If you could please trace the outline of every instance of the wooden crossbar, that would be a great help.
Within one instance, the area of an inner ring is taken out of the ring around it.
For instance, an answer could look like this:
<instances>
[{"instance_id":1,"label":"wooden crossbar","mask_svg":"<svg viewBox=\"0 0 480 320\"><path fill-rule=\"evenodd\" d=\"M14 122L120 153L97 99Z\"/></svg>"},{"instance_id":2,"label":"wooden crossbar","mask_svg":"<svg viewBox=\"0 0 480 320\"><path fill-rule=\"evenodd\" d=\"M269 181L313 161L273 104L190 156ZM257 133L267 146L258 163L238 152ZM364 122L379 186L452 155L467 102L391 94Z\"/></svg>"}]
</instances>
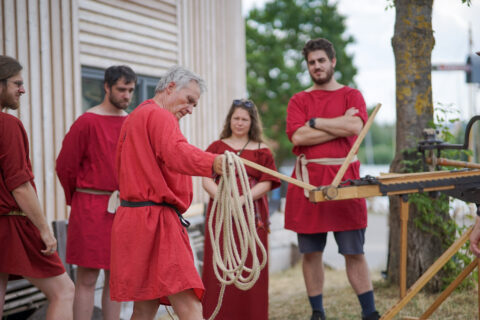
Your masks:
<instances>
[{"instance_id":1,"label":"wooden crossbar","mask_svg":"<svg viewBox=\"0 0 480 320\"><path fill-rule=\"evenodd\" d=\"M402 299L389 310L384 314L382 315L381 320L387 320L392 319L428 282L452 257L466 242L471 233L473 229L471 226L467 231L448 248L427 270L410 288Z\"/></svg>"},{"instance_id":2,"label":"wooden crossbar","mask_svg":"<svg viewBox=\"0 0 480 320\"><path fill-rule=\"evenodd\" d=\"M326 196L321 186L317 188L309 193L309 199L313 202L320 202L332 200L341 200L359 198L365 198L374 196L393 195L398 195L422 192L450 190L455 188L455 184L446 184L441 180L452 179L458 179L478 176L480 182L480 170L470 170L468 171L446 171L426 172L406 174L394 174L382 175L377 178L378 182L385 186L399 185L403 185L407 186L404 190L400 188L398 190L383 192L380 189L380 185L376 184L366 185L357 185L341 186L336 189L336 195L333 199ZM440 181L438 185L427 187L422 187L408 188L409 183L418 183L436 180Z\"/></svg>"}]
</instances>

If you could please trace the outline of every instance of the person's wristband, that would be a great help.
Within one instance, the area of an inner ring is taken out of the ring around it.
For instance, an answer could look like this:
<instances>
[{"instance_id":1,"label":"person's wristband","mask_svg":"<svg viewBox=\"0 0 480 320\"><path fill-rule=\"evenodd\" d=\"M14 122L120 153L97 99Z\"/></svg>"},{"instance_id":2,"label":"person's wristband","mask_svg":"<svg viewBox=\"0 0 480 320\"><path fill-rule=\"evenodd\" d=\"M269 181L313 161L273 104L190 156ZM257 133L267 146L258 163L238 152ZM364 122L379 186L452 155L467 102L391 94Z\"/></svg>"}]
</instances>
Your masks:
<instances>
[{"instance_id":1,"label":"person's wristband","mask_svg":"<svg viewBox=\"0 0 480 320\"><path fill-rule=\"evenodd\" d=\"M315 118L311 118L309 121L309 125L310 127L315 129L316 128L315 125Z\"/></svg>"}]
</instances>

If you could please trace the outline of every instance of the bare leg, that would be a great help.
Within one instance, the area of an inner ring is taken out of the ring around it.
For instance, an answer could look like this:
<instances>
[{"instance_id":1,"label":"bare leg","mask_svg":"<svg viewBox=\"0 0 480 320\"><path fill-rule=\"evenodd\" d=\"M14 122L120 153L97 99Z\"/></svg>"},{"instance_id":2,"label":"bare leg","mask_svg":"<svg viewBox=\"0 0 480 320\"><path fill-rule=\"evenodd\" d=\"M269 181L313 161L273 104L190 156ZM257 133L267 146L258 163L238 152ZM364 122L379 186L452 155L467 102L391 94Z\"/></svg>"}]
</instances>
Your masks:
<instances>
[{"instance_id":1,"label":"bare leg","mask_svg":"<svg viewBox=\"0 0 480 320\"><path fill-rule=\"evenodd\" d=\"M102 311L104 320L117 320L120 318L121 306L121 302L112 301L110 298L110 289L109 285L110 273L108 270L104 270L105 279L103 291L102 296Z\"/></svg>"},{"instance_id":2,"label":"bare leg","mask_svg":"<svg viewBox=\"0 0 480 320\"><path fill-rule=\"evenodd\" d=\"M194 293L192 289L190 289L168 296L174 310L180 320L203 320L202 311L202 306L200 301Z\"/></svg>"},{"instance_id":3,"label":"bare leg","mask_svg":"<svg viewBox=\"0 0 480 320\"><path fill-rule=\"evenodd\" d=\"M73 308L74 320L89 320L92 318L94 303L95 286L99 273L99 269L95 269L78 266L77 271L75 287L75 298Z\"/></svg>"},{"instance_id":4,"label":"bare leg","mask_svg":"<svg viewBox=\"0 0 480 320\"><path fill-rule=\"evenodd\" d=\"M0 273L0 319L2 318L3 314L3 310L5 299L7 283L8 283L8 277L9 275L5 273Z\"/></svg>"},{"instance_id":5,"label":"bare leg","mask_svg":"<svg viewBox=\"0 0 480 320\"><path fill-rule=\"evenodd\" d=\"M312 297L323 293L324 277L323 252L320 251L316 252L303 254L303 271L304 279L308 296Z\"/></svg>"},{"instance_id":6,"label":"bare leg","mask_svg":"<svg viewBox=\"0 0 480 320\"><path fill-rule=\"evenodd\" d=\"M364 293L368 291L373 290L372 282L371 281L367 263L364 254L358 254L356 255L345 255L346 266L346 270L349 281L352 287L357 295Z\"/></svg>"},{"instance_id":7,"label":"bare leg","mask_svg":"<svg viewBox=\"0 0 480 320\"><path fill-rule=\"evenodd\" d=\"M64 273L58 276L47 278L34 278L24 277L28 280L42 291L46 296L49 301L46 318L48 320L69 320L73 319L73 314L74 284L66 273Z\"/></svg>"},{"instance_id":8,"label":"bare leg","mask_svg":"<svg viewBox=\"0 0 480 320\"><path fill-rule=\"evenodd\" d=\"M133 314L132 315L131 320L153 320L157 312L158 308L160 304L158 300L147 300L145 301L135 301L134 304Z\"/></svg>"}]
</instances>

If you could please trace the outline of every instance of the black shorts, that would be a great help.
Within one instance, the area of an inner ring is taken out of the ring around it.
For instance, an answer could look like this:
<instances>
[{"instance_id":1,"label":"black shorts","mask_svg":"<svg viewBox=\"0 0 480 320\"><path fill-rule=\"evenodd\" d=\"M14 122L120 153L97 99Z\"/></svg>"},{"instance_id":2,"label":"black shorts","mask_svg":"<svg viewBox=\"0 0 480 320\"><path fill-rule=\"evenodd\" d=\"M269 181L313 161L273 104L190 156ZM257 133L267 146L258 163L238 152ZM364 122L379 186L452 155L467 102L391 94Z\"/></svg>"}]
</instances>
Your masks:
<instances>
[{"instance_id":1,"label":"black shorts","mask_svg":"<svg viewBox=\"0 0 480 320\"><path fill-rule=\"evenodd\" d=\"M333 232L338 248L338 252L343 255L364 254L365 228L354 230ZM301 234L297 234L299 249L301 253L311 253L319 251L323 252L327 241L327 233L305 234Z\"/></svg>"}]
</instances>

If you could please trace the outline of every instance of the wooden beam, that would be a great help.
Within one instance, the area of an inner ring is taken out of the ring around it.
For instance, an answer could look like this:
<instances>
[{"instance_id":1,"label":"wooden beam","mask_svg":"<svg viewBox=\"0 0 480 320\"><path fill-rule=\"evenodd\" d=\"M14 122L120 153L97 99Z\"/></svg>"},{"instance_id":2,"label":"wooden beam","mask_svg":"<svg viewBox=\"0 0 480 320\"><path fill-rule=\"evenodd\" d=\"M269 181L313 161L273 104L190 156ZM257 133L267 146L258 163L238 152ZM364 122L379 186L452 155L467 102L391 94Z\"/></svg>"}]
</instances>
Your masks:
<instances>
[{"instance_id":1,"label":"wooden beam","mask_svg":"<svg viewBox=\"0 0 480 320\"><path fill-rule=\"evenodd\" d=\"M384 194L380 191L380 187L377 185L366 185L364 186L351 186L338 188L337 191L338 193L335 199L331 200L327 198L321 188L317 188L309 192L309 198L311 202L315 202L332 201L349 199L362 198L366 198L374 196L386 196L407 194L420 192L418 188L386 192L386 194ZM448 190L456 188L452 185L451 185L449 186L440 186L425 188L422 189L423 192L436 191Z\"/></svg>"},{"instance_id":2,"label":"wooden beam","mask_svg":"<svg viewBox=\"0 0 480 320\"><path fill-rule=\"evenodd\" d=\"M366 123L359 134L354 144L350 150L344 162L340 168L332 182L331 187L337 188L339 184L345 173L351 161L356 154L360 145L367 133L369 129L372 124L377 113L381 106L379 102L369 117Z\"/></svg>"},{"instance_id":3,"label":"wooden beam","mask_svg":"<svg viewBox=\"0 0 480 320\"><path fill-rule=\"evenodd\" d=\"M469 168L480 169L480 164L471 162L460 161L447 159L445 158L437 158L434 164L432 160L431 158L427 158L426 161L429 164L433 164L444 166L460 167L465 168Z\"/></svg>"},{"instance_id":4,"label":"wooden beam","mask_svg":"<svg viewBox=\"0 0 480 320\"><path fill-rule=\"evenodd\" d=\"M338 193L337 194L334 199L327 198L322 189L329 186L319 187L311 191L309 197L310 201L315 202L319 202L331 200L340 200L359 198L365 198L375 196L406 194L421 192L438 191L454 189L455 185L442 185L440 181L438 186L434 186L423 188L415 188L402 190L390 191L383 194L380 190L380 185L371 185L351 186L339 187L334 190ZM410 183L450 179L455 179L478 176L480 181L480 170L471 170L467 171L448 171L426 172L403 174L391 174L377 178L378 182L385 186Z\"/></svg>"},{"instance_id":5,"label":"wooden beam","mask_svg":"<svg viewBox=\"0 0 480 320\"><path fill-rule=\"evenodd\" d=\"M470 263L455 279L437 298L422 316L419 318L423 320L428 319L428 318L443 302L458 286L474 269L478 263L476 259Z\"/></svg>"},{"instance_id":6,"label":"wooden beam","mask_svg":"<svg viewBox=\"0 0 480 320\"><path fill-rule=\"evenodd\" d=\"M260 171L271 175L287 182L293 184L309 191L313 191L316 187L310 184L304 182L285 175L270 169L262 166L256 163L240 157L241 160L244 164Z\"/></svg>"},{"instance_id":7,"label":"wooden beam","mask_svg":"<svg viewBox=\"0 0 480 320\"><path fill-rule=\"evenodd\" d=\"M430 280L451 258L467 241L473 229L471 226L467 231L448 248L427 270L410 288L404 298L395 304L392 308L382 315L381 320L387 320L392 319L426 284Z\"/></svg>"},{"instance_id":8,"label":"wooden beam","mask_svg":"<svg viewBox=\"0 0 480 320\"><path fill-rule=\"evenodd\" d=\"M409 205L408 200L401 197L400 202L400 209L401 231L400 256L400 275L399 279L400 285L400 298L404 298L406 294L407 282L407 273L406 275L407 267L407 257L408 229L409 209Z\"/></svg>"}]
</instances>

